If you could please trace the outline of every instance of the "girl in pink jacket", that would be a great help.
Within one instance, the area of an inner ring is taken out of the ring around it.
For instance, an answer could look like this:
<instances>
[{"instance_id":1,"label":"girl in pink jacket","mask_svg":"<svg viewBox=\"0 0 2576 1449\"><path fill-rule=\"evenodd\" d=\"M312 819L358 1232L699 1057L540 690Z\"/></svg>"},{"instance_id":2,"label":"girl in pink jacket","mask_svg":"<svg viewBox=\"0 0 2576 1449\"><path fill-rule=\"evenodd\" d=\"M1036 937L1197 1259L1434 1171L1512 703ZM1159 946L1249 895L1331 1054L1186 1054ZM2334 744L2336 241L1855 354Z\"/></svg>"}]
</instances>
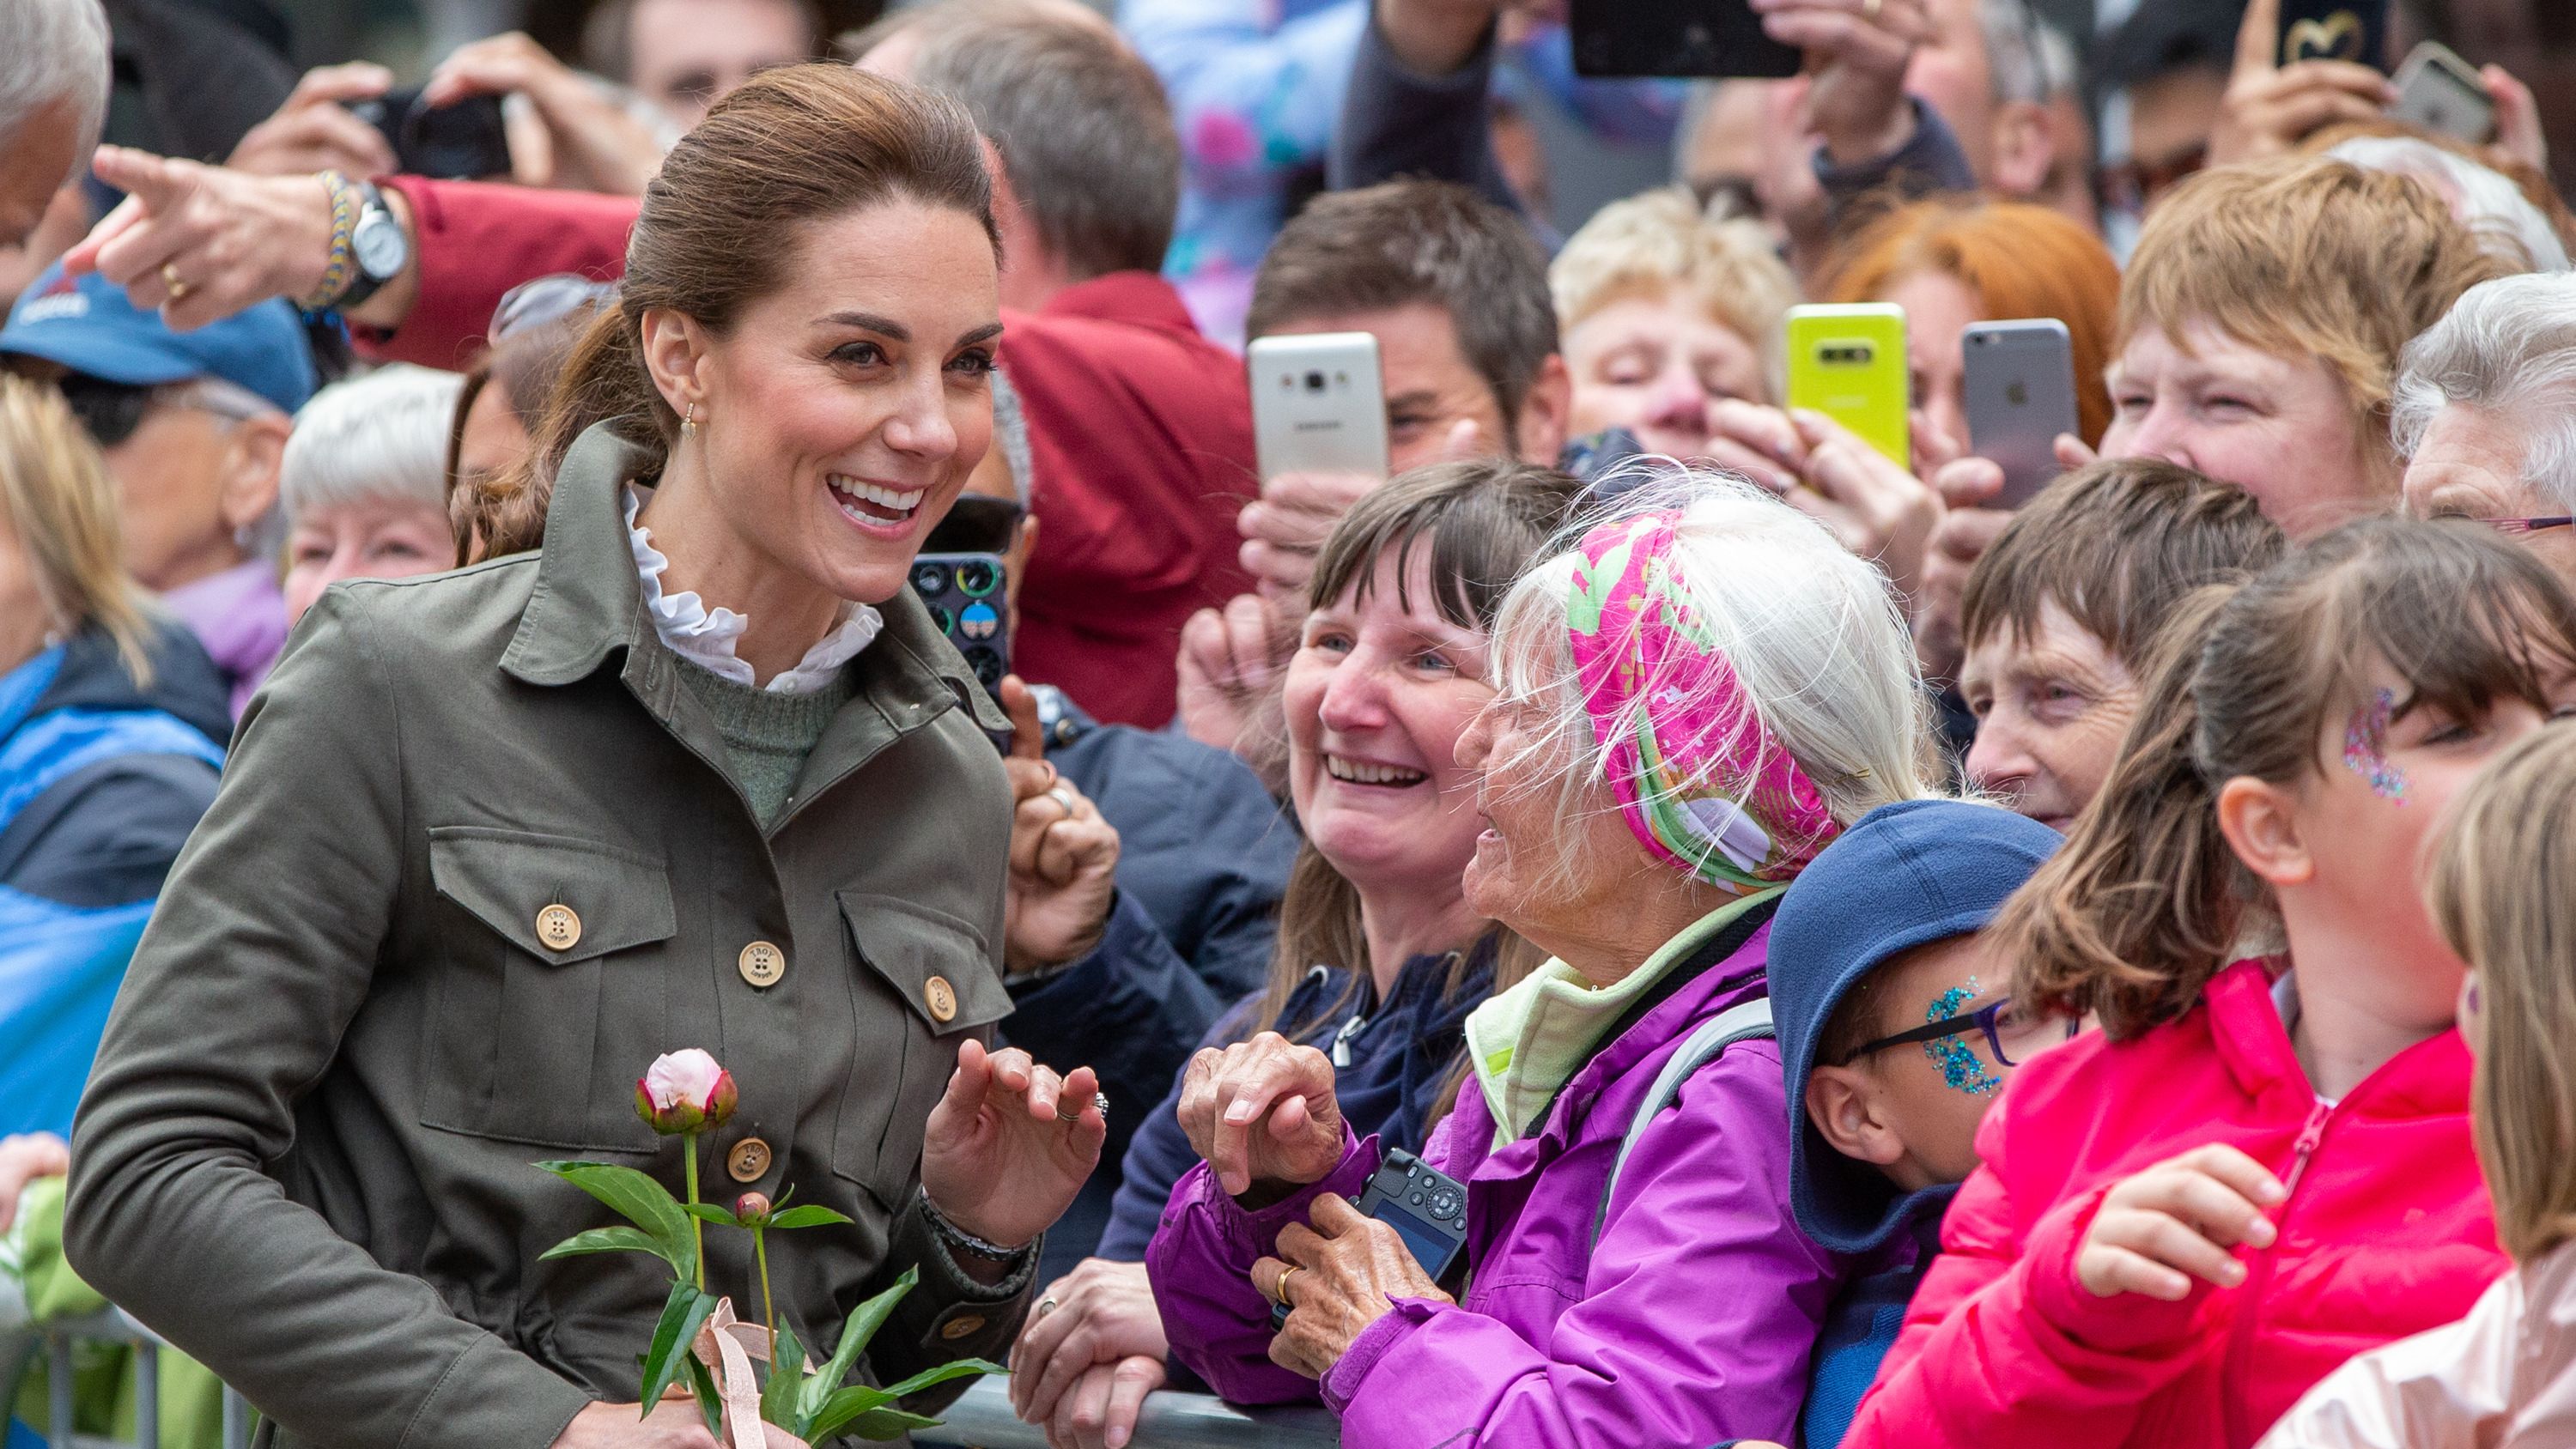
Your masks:
<instances>
[{"instance_id":1,"label":"girl in pink jacket","mask_svg":"<svg viewBox=\"0 0 2576 1449\"><path fill-rule=\"evenodd\" d=\"M2576 701L2576 602L2533 557L2482 528L2374 518L2329 533L2243 587L2199 596L2168 625L2167 650L2104 792L1995 926L2029 1010L2092 1013L2104 1028L2023 1067L1978 1134L1982 1163L1945 1216L1942 1245L1845 1443L1848 1449L2064 1444L2246 1449L2314 1382L2357 1352L2458 1317L2505 1267L2470 1139L2468 1056L2452 1021L2465 967L2432 926L2419 889L2423 848L2450 797L2484 761ZM2239 960L2254 941L2276 954Z\"/></svg>"},{"instance_id":2,"label":"girl in pink jacket","mask_svg":"<svg viewBox=\"0 0 2576 1449\"><path fill-rule=\"evenodd\" d=\"M2356 1357L2311 1391L2263 1440L2261 1449L2559 1449L2576 1444L2576 1156L2576 1081L2566 1069L2567 1043L2576 1040L2576 917L2564 889L2576 867L2576 730L2553 727L2515 746L2469 789L2434 861L2429 894L2444 937L2472 967L2460 1001L2461 1030L2477 1058L2472 1093L2478 1152L2492 1193L2499 1236L2518 1267L2482 1295L2466 1318Z\"/></svg>"}]
</instances>

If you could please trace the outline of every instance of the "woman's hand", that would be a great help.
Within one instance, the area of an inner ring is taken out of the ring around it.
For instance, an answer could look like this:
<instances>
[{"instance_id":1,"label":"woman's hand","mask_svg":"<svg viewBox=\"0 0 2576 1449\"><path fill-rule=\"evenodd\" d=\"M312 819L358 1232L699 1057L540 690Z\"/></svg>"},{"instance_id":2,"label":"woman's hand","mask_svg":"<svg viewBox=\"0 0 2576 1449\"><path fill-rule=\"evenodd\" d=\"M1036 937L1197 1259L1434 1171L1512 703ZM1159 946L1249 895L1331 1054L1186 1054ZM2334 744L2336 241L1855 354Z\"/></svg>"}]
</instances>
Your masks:
<instances>
[{"instance_id":1,"label":"woman's hand","mask_svg":"<svg viewBox=\"0 0 2576 1449\"><path fill-rule=\"evenodd\" d=\"M1287 1303L1292 1310L1270 1346L1271 1361L1309 1378L1320 1379L1369 1325L1392 1310L1395 1297L1454 1301L1431 1280L1392 1226L1364 1216L1344 1198L1328 1193L1317 1197L1308 1224L1291 1224L1278 1235L1279 1256L1257 1259L1251 1270L1252 1283L1267 1299Z\"/></svg>"},{"instance_id":2,"label":"woman's hand","mask_svg":"<svg viewBox=\"0 0 2576 1449\"><path fill-rule=\"evenodd\" d=\"M327 169L336 169L355 180L392 173L398 165L392 149L376 126L360 118L345 103L382 97L395 81L391 71L367 61L316 67L303 75L278 109L247 132L226 161L232 169L267 176L302 176Z\"/></svg>"},{"instance_id":3,"label":"woman's hand","mask_svg":"<svg viewBox=\"0 0 2576 1449\"><path fill-rule=\"evenodd\" d=\"M1335 1095L1333 1065L1320 1050L1291 1043L1278 1032L1264 1031L1243 1044L1199 1050L1189 1063L1181 1087L1177 1116L1193 1149L1209 1164L1226 1193L1274 1201L1327 1176L1342 1158L1344 1125Z\"/></svg>"},{"instance_id":4,"label":"woman's hand","mask_svg":"<svg viewBox=\"0 0 2576 1449\"><path fill-rule=\"evenodd\" d=\"M176 331L200 327L274 296L308 296L322 280L332 248L331 193L312 175L267 177L114 146L100 146L92 166L99 179L127 195L66 257L65 266L72 273L94 270L124 290L137 310L161 309L164 322ZM167 284L174 277L187 288L176 298Z\"/></svg>"},{"instance_id":5,"label":"woman's hand","mask_svg":"<svg viewBox=\"0 0 2576 1449\"><path fill-rule=\"evenodd\" d=\"M553 1444L552 1449L725 1449L707 1429L696 1400L672 1398L659 1403L650 1417L641 1415L639 1403L593 1403L580 1411Z\"/></svg>"},{"instance_id":6,"label":"woman's hand","mask_svg":"<svg viewBox=\"0 0 2576 1449\"><path fill-rule=\"evenodd\" d=\"M2490 64L2481 68L2479 75L2496 107L2496 133L2492 144L2513 158L2545 172L2548 160L2546 138L2539 120L2536 101L2530 89L2501 66Z\"/></svg>"},{"instance_id":7,"label":"woman's hand","mask_svg":"<svg viewBox=\"0 0 2576 1449\"><path fill-rule=\"evenodd\" d=\"M1115 899L1115 872L1120 856L1120 837L1092 802L1062 778L1045 758L1036 698L1017 676L1003 678L1000 697L1014 725L1011 749L1005 764L1015 799L1006 902L1005 967L1014 976L1061 965L1085 954L1100 942Z\"/></svg>"},{"instance_id":8,"label":"woman's hand","mask_svg":"<svg viewBox=\"0 0 2576 1449\"><path fill-rule=\"evenodd\" d=\"M2107 1193L2077 1253L2075 1269L2079 1283L2097 1298L2133 1293L2168 1302L2179 1302L2193 1291L2193 1277L2219 1287L2233 1287L2245 1280L2245 1266L2232 1255L2236 1246L2269 1247L2278 1231L2262 1212L2287 1197L2282 1182L2235 1147L2213 1144L2186 1152L2127 1178Z\"/></svg>"},{"instance_id":9,"label":"woman's hand","mask_svg":"<svg viewBox=\"0 0 2576 1449\"><path fill-rule=\"evenodd\" d=\"M1157 1385L1168 1346L1144 1265L1091 1258L1045 1290L1010 1354L1010 1391L1015 1412L1027 1423L1059 1425L1070 1434L1064 1443L1099 1443L1112 1427L1130 1432L1144 1391L1134 1385L1144 1376L1131 1373L1118 1384L1105 1377L1086 1394L1077 1391L1086 1379L1136 1358L1152 1363ZM1103 1418L1113 1408L1124 1408L1121 1419Z\"/></svg>"},{"instance_id":10,"label":"woman's hand","mask_svg":"<svg viewBox=\"0 0 2576 1449\"><path fill-rule=\"evenodd\" d=\"M1912 600L1918 591L1926 543L1944 510L1938 495L1906 469L1824 414L1800 409L1789 414L1807 450L1801 475L1806 487L1787 494L1788 502L1822 522L1848 550L1877 564L1901 599Z\"/></svg>"},{"instance_id":11,"label":"woman's hand","mask_svg":"<svg viewBox=\"0 0 2576 1449\"><path fill-rule=\"evenodd\" d=\"M1146 1397L1166 1384L1168 1375L1163 1358L1139 1355L1087 1369L1061 1398L1046 1427L1050 1449L1123 1449L1132 1437Z\"/></svg>"},{"instance_id":12,"label":"woman's hand","mask_svg":"<svg viewBox=\"0 0 2576 1449\"><path fill-rule=\"evenodd\" d=\"M509 32L463 45L440 63L422 90L425 105L444 107L477 95L525 95L540 125L534 137L513 130L513 179L520 183L639 197L661 165L664 150L654 134L605 90L571 70L523 32Z\"/></svg>"},{"instance_id":13,"label":"woman's hand","mask_svg":"<svg viewBox=\"0 0 2576 1449\"><path fill-rule=\"evenodd\" d=\"M1351 506L1385 481L1366 473L1290 472L1265 481L1259 499L1244 506L1238 516L1238 530L1244 539L1238 561L1254 579L1256 591L1280 617L1302 617L1306 611L1308 588L1320 548Z\"/></svg>"},{"instance_id":14,"label":"woman's hand","mask_svg":"<svg viewBox=\"0 0 2576 1449\"><path fill-rule=\"evenodd\" d=\"M1096 1166L1107 1130L1097 1102L1098 1077L1087 1065L1062 1078L1017 1047L990 1053L971 1037L959 1046L957 1068L928 1121L921 1170L922 1186L933 1207L960 1230L1003 1248L1027 1245L1061 1216ZM1060 1116L1059 1107L1079 1109Z\"/></svg>"},{"instance_id":15,"label":"woman's hand","mask_svg":"<svg viewBox=\"0 0 2576 1449\"><path fill-rule=\"evenodd\" d=\"M1184 625L1177 660L1179 718L1188 737L1215 748L1243 754L1264 697L1276 690L1294 640L1281 615L1261 594L1244 594L1231 599L1222 609L1200 609Z\"/></svg>"},{"instance_id":16,"label":"woman's hand","mask_svg":"<svg viewBox=\"0 0 2576 1449\"><path fill-rule=\"evenodd\" d=\"M2206 154L2211 167L2287 153L2309 134L2334 123L2377 120L2397 96L2389 78L2357 59L2310 59L2280 66L2280 0L2250 0L2241 21L2231 73L2222 98Z\"/></svg>"}]
</instances>

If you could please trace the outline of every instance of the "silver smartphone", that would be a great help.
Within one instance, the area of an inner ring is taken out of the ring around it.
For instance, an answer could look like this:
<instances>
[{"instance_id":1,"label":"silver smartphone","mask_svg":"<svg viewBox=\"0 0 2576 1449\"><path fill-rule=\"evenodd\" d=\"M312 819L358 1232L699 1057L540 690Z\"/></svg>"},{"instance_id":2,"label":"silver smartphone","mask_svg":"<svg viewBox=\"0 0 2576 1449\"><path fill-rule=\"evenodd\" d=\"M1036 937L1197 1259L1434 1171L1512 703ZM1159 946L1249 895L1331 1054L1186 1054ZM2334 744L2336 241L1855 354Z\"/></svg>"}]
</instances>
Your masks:
<instances>
[{"instance_id":1,"label":"silver smartphone","mask_svg":"<svg viewBox=\"0 0 2576 1449\"><path fill-rule=\"evenodd\" d=\"M1367 332L1267 336L1250 342L1246 356L1260 472L1265 479L1291 472L1349 472L1385 477L1389 466L1389 439L1377 339Z\"/></svg>"},{"instance_id":2,"label":"silver smartphone","mask_svg":"<svg viewBox=\"0 0 2576 1449\"><path fill-rule=\"evenodd\" d=\"M2426 41L2416 45L2392 77L2399 96L2388 112L2389 116L2473 143L2484 143L2494 136L2496 107L2476 69L2451 50L2436 42Z\"/></svg>"},{"instance_id":3,"label":"silver smartphone","mask_svg":"<svg viewBox=\"0 0 2576 1449\"><path fill-rule=\"evenodd\" d=\"M2079 426L2069 331L2060 320L2041 318L1971 324L1963 334L1964 370L1963 389L1971 452L2001 466L2006 479L1997 507L2019 507L2061 473L2053 446L2059 434L2074 433Z\"/></svg>"}]
</instances>

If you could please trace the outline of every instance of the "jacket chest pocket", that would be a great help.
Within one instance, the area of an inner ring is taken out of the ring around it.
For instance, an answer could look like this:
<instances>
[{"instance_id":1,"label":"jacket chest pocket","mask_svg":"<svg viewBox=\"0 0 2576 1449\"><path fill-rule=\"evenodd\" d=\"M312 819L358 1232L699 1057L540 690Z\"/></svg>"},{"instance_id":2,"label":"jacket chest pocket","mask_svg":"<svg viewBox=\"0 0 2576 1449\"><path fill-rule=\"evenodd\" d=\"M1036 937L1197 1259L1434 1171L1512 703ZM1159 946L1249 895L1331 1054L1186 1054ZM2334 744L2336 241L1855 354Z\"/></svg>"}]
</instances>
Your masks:
<instances>
[{"instance_id":1,"label":"jacket chest pocket","mask_svg":"<svg viewBox=\"0 0 2576 1449\"><path fill-rule=\"evenodd\" d=\"M436 1000L424 1052L423 1124L539 1146L635 1150L651 1145L648 1132L633 1116L633 1082L657 1051L665 1017L665 964L653 949L678 933L667 867L650 856L578 839L477 827L435 827L428 833L431 879L438 901Z\"/></svg>"},{"instance_id":2,"label":"jacket chest pocket","mask_svg":"<svg viewBox=\"0 0 2576 1449\"><path fill-rule=\"evenodd\" d=\"M856 1049L849 1064L832 1152L835 1172L864 1186L889 1210L898 1210L917 1177L927 1121L954 1069L957 1046L968 1033L981 1037L1011 1010L1011 998L998 978L982 934L961 918L916 903L882 895L843 890L838 898L858 967L852 973Z\"/></svg>"}]
</instances>

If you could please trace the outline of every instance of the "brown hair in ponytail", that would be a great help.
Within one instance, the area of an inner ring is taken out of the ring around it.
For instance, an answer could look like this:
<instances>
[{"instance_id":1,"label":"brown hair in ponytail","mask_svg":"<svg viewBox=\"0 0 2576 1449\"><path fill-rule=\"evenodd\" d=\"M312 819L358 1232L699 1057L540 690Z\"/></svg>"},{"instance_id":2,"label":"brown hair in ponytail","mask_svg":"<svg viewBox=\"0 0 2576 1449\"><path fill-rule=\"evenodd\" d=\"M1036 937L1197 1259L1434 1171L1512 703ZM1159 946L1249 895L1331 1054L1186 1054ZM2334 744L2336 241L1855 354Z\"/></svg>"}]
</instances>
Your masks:
<instances>
[{"instance_id":1,"label":"brown hair in ponytail","mask_svg":"<svg viewBox=\"0 0 2576 1449\"><path fill-rule=\"evenodd\" d=\"M2548 687L2576 664L2576 601L2534 556L2477 524L2373 518L2325 534L2243 586L2215 586L2186 599L2160 636L2139 710L2110 777L2057 853L2007 905L1994 926L2006 957L2017 962L2020 1003L2032 1012L2095 1013L2110 1036L2123 1040L2189 1012L2206 983L2252 940L2276 932L2265 892L2236 859L2217 827L2217 791L2240 775L2291 787L2322 768L2325 727L2363 705L2379 669L2391 669L2406 686L2399 712L2424 706L2470 721L2508 697L2550 710Z\"/></svg>"},{"instance_id":2,"label":"brown hair in ponytail","mask_svg":"<svg viewBox=\"0 0 2576 1449\"><path fill-rule=\"evenodd\" d=\"M573 347L527 458L494 493L522 493L538 505L509 511L523 526L483 540L486 559L533 548L541 542L546 499L563 458L581 433L604 421L652 455L651 477L676 439L679 420L654 386L642 358L639 329L646 310L681 312L721 336L748 305L775 291L798 259L805 225L896 198L962 211L977 221L999 250L980 139L965 109L955 101L900 81L838 65L817 63L767 69L725 97L670 153L646 191L630 236L618 307L600 314Z\"/></svg>"}]
</instances>

